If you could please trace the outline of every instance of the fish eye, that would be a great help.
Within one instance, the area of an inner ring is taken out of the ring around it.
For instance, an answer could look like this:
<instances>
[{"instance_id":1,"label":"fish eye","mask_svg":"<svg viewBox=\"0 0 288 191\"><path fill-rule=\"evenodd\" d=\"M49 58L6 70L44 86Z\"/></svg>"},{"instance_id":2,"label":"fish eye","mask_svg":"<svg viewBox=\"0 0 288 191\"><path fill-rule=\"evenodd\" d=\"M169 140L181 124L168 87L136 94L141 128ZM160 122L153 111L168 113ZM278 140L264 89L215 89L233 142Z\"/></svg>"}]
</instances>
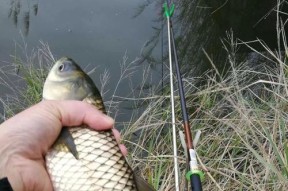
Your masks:
<instances>
[{"instance_id":1,"label":"fish eye","mask_svg":"<svg viewBox=\"0 0 288 191\"><path fill-rule=\"evenodd\" d=\"M58 69L61 73L64 69L64 64L61 64L58 68Z\"/></svg>"}]
</instances>

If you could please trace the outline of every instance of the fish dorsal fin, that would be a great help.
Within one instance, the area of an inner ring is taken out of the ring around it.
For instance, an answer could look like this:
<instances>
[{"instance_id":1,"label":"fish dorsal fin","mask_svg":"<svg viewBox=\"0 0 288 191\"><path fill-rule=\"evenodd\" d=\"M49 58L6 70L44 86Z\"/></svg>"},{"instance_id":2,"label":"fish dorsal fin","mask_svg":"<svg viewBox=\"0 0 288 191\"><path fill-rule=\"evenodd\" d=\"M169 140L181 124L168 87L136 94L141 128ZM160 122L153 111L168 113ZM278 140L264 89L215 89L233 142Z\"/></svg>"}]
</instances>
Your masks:
<instances>
[{"instance_id":1,"label":"fish dorsal fin","mask_svg":"<svg viewBox=\"0 0 288 191\"><path fill-rule=\"evenodd\" d=\"M156 191L153 187L138 174L134 172L133 175L134 173L134 178L137 186L137 190L140 191Z\"/></svg>"}]
</instances>

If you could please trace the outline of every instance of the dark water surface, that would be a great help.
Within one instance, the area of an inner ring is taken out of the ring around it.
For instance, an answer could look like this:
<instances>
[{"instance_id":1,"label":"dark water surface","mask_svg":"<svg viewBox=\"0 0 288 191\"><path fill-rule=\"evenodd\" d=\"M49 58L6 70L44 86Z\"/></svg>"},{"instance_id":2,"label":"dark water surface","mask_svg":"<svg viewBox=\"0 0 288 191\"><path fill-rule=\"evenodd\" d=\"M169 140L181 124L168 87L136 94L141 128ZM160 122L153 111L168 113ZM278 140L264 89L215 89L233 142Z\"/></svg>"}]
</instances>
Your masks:
<instances>
[{"instance_id":1,"label":"dark water surface","mask_svg":"<svg viewBox=\"0 0 288 191\"><path fill-rule=\"evenodd\" d=\"M281 0L282 1L272 0L267 1L259 0L197 0L193 1L185 0L177 1L178 8L176 9L179 11L175 20L179 27L178 49L182 62L185 66L186 70L193 70L190 74L198 76L208 69L211 69L211 65L203 51L204 49L220 71L229 69L230 65L227 54L223 42L229 50L235 52L238 57L246 57L253 51L242 43L246 42L251 46L261 52L266 50L255 40L260 40L266 44L273 51L278 49L276 29L277 23L277 12L280 20L285 23L287 19L287 1ZM231 39L235 45L237 42L238 46L231 47ZM238 63L242 62L239 59Z\"/></svg>"},{"instance_id":2,"label":"dark water surface","mask_svg":"<svg viewBox=\"0 0 288 191\"><path fill-rule=\"evenodd\" d=\"M99 76L107 69L111 75L110 84L111 88L110 96L120 76L120 64L124 55L128 57L129 62L140 56L141 48L145 43L153 34L153 27L156 14L154 6L147 7L141 15L134 17L144 0L85 0L81 1L77 0L20 0L0 0L0 61L12 62L11 55L15 55L15 47L17 47L17 57L22 50L14 44L19 44L23 47L23 40L28 46L28 54L40 45L39 40L48 43L53 54L57 58L64 56L69 56L76 60L82 67L88 70L97 67L96 72L91 76L98 86L100 85ZM116 95L125 96L130 90L128 85L121 85ZM134 83L141 82L141 75L135 76ZM5 96L6 91L1 87L0 94L1 97Z\"/></svg>"},{"instance_id":3,"label":"dark water surface","mask_svg":"<svg viewBox=\"0 0 288 191\"><path fill-rule=\"evenodd\" d=\"M110 70L114 68L122 58L126 51L128 56L132 59L139 55L140 49L152 34L152 20L156 13L151 9L146 9L144 14L136 18L132 18L142 1L140 0L85 0L80 2L76 0L54 0L46 1L2 0L0 3L0 28L1 32L0 39L0 60L9 60L9 55L14 53L15 42L22 43L22 38L19 32L21 31L27 44L30 48L34 48L38 46L40 40L49 44L52 51L57 58L63 55L68 55L79 61L84 66L88 64L104 66ZM16 20L13 13L9 18L9 13L12 5L11 2L20 2L20 11ZM28 16L29 24L25 23L25 15ZM37 5L37 11L33 8Z\"/></svg>"},{"instance_id":4,"label":"dark water surface","mask_svg":"<svg viewBox=\"0 0 288 191\"><path fill-rule=\"evenodd\" d=\"M0 5L0 61L11 61L10 55L14 55L15 43L20 43L24 40L28 45L28 50L37 47L40 40L49 44L53 54L58 58L64 55L73 57L83 68L97 66L98 68L92 77L99 87L99 76L106 68L111 74L110 85L113 90L119 78L120 72L120 63L125 52L130 62L140 55L143 45L152 46L157 45L152 53L156 59L154 62L161 63L161 42L163 38L164 56L167 51L167 29L165 24L162 33L161 24L166 23L161 12L162 0L84 0L80 2L76 0L52 0L48 1L40 0L1 0ZM204 49L220 71L229 68L229 64L226 53L221 42L229 41L227 34L231 37L233 31L234 42L253 41L260 38L273 50L277 49L276 18L278 8L280 17L284 22L287 18L287 2L283 0L279 1L275 0L266 1L260 0L181 0L175 1L176 7L173 22L177 38L176 39L177 49L182 69L186 74L196 76L202 75L206 71L212 67L203 51ZM161 78L160 64L154 70L152 82L158 83ZM247 56L251 51L242 45L237 48L237 54ZM118 95L125 96L132 90L127 84L121 87ZM143 72L140 68L133 81L134 85L140 83ZM256 43L249 43L260 51L265 51ZM132 17L141 10L144 11L136 17ZM150 39L154 39L150 44L145 43ZM111 96L111 91L108 95L107 101ZM164 74L168 74L167 69Z\"/></svg>"}]
</instances>

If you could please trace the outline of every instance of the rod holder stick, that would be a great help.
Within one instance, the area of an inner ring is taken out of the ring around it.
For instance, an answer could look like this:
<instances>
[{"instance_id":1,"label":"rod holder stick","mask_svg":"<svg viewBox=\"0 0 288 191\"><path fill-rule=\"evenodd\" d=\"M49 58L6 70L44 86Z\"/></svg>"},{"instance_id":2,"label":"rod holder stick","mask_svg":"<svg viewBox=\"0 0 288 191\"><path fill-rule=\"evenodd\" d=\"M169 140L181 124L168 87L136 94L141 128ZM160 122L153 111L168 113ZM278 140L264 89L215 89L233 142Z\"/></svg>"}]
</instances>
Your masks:
<instances>
[{"instance_id":1,"label":"rod holder stick","mask_svg":"<svg viewBox=\"0 0 288 191\"><path fill-rule=\"evenodd\" d=\"M171 73L172 71L172 60L171 43L172 45L174 56L174 65L176 70L178 85L179 94L181 102L181 106L183 121L183 126L185 135L188 158L190 166L190 171L187 172L186 177L191 183L191 187L192 191L202 191L202 186L201 181L204 177L203 171L199 170L197 162L196 153L194 149L192 136L188 113L187 114L186 102L182 78L179 67L174 35L173 30L172 23L170 20L170 18L173 14L175 7L173 3L170 10L168 0L166 4L164 4L165 16L167 17L168 33L169 54L170 70L170 78L174 79ZM171 95L171 100L172 98L172 93Z\"/></svg>"},{"instance_id":2,"label":"rod holder stick","mask_svg":"<svg viewBox=\"0 0 288 191\"><path fill-rule=\"evenodd\" d=\"M177 145L176 132L175 117L175 113L174 94L174 88L173 83L174 85L173 74L172 57L171 40L170 35L170 30L169 25L170 21L169 17L167 17L168 31L168 36L169 54L169 60L170 78L170 96L171 106L172 122L173 140L173 151L174 167L175 185L175 190L177 191L181 190L179 188L179 168L178 164Z\"/></svg>"}]
</instances>

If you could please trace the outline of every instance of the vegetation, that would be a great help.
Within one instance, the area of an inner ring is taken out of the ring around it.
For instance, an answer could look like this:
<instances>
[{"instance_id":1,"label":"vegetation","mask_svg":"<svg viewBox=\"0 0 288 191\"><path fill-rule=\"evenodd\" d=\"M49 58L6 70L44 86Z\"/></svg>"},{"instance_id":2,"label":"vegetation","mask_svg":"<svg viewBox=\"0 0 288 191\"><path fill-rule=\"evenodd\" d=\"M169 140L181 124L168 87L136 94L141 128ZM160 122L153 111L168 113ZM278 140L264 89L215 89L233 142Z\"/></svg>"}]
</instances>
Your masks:
<instances>
[{"instance_id":1,"label":"vegetation","mask_svg":"<svg viewBox=\"0 0 288 191\"><path fill-rule=\"evenodd\" d=\"M206 173L206 178L203 184L205 190L287 190L288 181L287 176L288 159L287 134L287 72L286 57L282 51L274 52L262 44L267 51L263 53L254 50L253 55L259 60L258 67L254 62L252 67L249 59L243 61L240 65L236 66L235 59L237 45L230 36L230 44L234 47L232 51L226 47L231 68L229 72L223 76L216 70L207 72L200 78L185 77L184 81L186 93L188 100L188 108L191 112L191 124L193 128L193 135L198 130L202 131L201 139L197 147L200 165ZM149 177L158 190L173 190L173 172L172 143L171 134L169 109L164 102L169 101L169 97L151 95L151 101L146 110L136 121L129 125L124 133L124 137L138 131L139 137L136 143L126 142L132 147L133 165L138 166L142 169L143 176ZM186 159L179 141L179 155L182 177L184 181L185 165ZM199 87L193 86L198 81L206 80L206 84ZM178 128L181 129L181 118L178 118Z\"/></svg>"},{"instance_id":2,"label":"vegetation","mask_svg":"<svg viewBox=\"0 0 288 191\"><path fill-rule=\"evenodd\" d=\"M15 54L12 58L13 62L11 63L5 63L0 69L0 87L3 91L4 88L6 93L1 95L0 100L4 108L4 113L1 120L4 120L12 116L30 106L42 100L42 90L44 82L49 70L48 70L55 60L47 44L41 42L41 46L34 50L29 55L27 52L27 45L20 46L20 49L24 51L19 53L15 50ZM24 59L20 58L23 57Z\"/></svg>"},{"instance_id":3,"label":"vegetation","mask_svg":"<svg viewBox=\"0 0 288 191\"><path fill-rule=\"evenodd\" d=\"M257 41L265 51L260 52L246 44L251 50L249 56L239 61L237 55L238 43L230 32L222 42L230 68L227 73L221 74L208 54L206 55L214 69L205 73L200 77L185 76L183 80L187 99L187 105L190 115L194 136L197 130L201 130L202 134L197 146L198 157L201 168L205 171L206 177L203 183L204 190L288 190L288 138L287 134L288 88L287 47L284 26L278 19L277 29L279 49L275 51L270 50L261 40ZM131 78L138 68L132 63L127 63L124 56L120 80L116 87L111 99L107 104L110 112L117 113L119 104L129 101L131 106L138 108L132 116L131 121L123 123L124 129L122 130L123 142L128 146L130 153L128 157L129 163L158 190L174 190L172 144L169 98L156 87L146 89L145 85L149 78L149 68L145 68L143 76L143 82L138 91L134 91L126 98L117 96L117 88L121 86L122 80L129 80L133 86ZM55 61L47 45L43 44L38 50L25 57L25 62L15 55L13 68L1 68L1 84L14 92L1 99L5 109L4 118L11 116L17 112L41 100L42 85L49 66ZM185 187L185 178L186 160L184 150L179 142L179 165L181 169L181 187ZM181 130L181 118L179 102L176 95L177 129ZM6 72L20 80L15 83L25 83L25 88L18 89L19 85L14 85ZM102 77L102 81L105 86L109 75L105 73Z\"/></svg>"}]
</instances>

